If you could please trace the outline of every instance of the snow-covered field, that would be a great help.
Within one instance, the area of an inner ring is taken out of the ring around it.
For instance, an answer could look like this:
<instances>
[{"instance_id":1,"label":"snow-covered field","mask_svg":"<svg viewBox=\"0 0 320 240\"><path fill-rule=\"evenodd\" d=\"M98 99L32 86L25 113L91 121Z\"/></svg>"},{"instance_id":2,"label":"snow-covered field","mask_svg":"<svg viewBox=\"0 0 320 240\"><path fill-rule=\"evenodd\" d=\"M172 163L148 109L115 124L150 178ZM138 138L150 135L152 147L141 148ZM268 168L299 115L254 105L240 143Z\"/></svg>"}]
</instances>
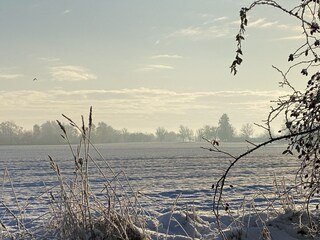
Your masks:
<instances>
[{"instance_id":1,"label":"snow-covered field","mask_svg":"<svg viewBox=\"0 0 320 240\"><path fill-rule=\"evenodd\" d=\"M212 211L212 185L221 175L229 163L229 158L223 155L210 152L199 147L208 147L207 143L138 143L122 144L108 144L96 146L115 172L124 171L129 179L131 185L139 194L140 201L150 218L147 222L147 228L153 239L219 239L214 215ZM225 196L234 213L241 209L238 215L242 218L241 223L225 212L221 222L227 233L228 227L243 229L243 239L260 239L262 233L271 235L273 239L305 239L304 235L298 232L298 226L291 223L299 224L299 219L293 211L280 215L272 215L271 211L267 211L258 215L253 214L255 208L249 207L253 204L259 210L267 208L272 203L273 208L281 208L282 204L280 201L271 202L276 199L274 184L274 178L292 180L299 164L295 159L281 154L285 145L274 145L264 148L242 160L232 171L226 183L226 192ZM16 227L16 221L13 215L24 214L24 225L36 232L43 233L43 222L48 211L48 194L57 184L56 176L51 169L47 155L53 157L60 166L63 175L72 178L74 165L71 153L67 146L0 146L0 164L3 177L3 187L1 192L0 221L6 226L12 227L12 232ZM92 189L99 195L105 180L93 169L90 176ZM227 143L222 145L223 149L238 155L247 149L248 145L236 143ZM108 175L108 170L103 162L96 153L92 150L93 157ZM237 232L233 231L228 234L236 239ZM119 174L120 179L124 174ZM244 202L245 208L241 208Z\"/></svg>"}]
</instances>

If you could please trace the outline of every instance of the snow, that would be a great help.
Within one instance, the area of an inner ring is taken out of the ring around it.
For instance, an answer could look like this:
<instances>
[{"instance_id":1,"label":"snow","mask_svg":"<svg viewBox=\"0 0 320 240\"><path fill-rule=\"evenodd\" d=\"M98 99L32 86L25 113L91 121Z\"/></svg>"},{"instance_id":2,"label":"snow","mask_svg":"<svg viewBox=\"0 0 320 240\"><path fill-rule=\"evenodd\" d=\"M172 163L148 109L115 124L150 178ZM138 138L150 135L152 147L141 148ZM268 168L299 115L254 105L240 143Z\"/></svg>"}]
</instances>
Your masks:
<instances>
[{"instance_id":1,"label":"snow","mask_svg":"<svg viewBox=\"0 0 320 240\"><path fill-rule=\"evenodd\" d=\"M205 143L197 144L170 144L159 146L154 144L140 145L116 145L100 146L101 151L115 172L124 171L134 189L139 192L139 199L146 212L146 223L145 230L152 239L205 239L222 240L218 230L216 219L212 209L212 191L211 186L229 163L227 158L223 156L214 156L210 153L200 148ZM300 214L298 200L292 200L297 204L289 208L275 195L274 180L275 176L285 177L288 183L298 163L293 159L286 158L281 155L282 146L273 146L247 158L236 166L226 184L225 197L230 205L230 213L220 209L220 223L224 233L230 239L254 240L259 239L267 239L268 234L273 239L289 240L306 239L302 226L306 223L306 214ZM6 239L19 229L31 231L36 239L57 239L47 228L52 221L51 214L51 198L58 190L56 177L50 168L45 156L37 156L39 152L57 157L57 162L61 165L62 173L67 177L73 177L73 161L66 159L68 152L67 147L42 146L40 151L34 146L29 151L26 147L12 148L12 152L0 158L3 171L0 212L0 232L0 237ZM96 172L92 170L91 185L98 198L103 199L102 188L105 180ZM246 145L227 145L229 151L240 152L247 147ZM104 166L102 160L99 165ZM107 168L102 169L108 173Z\"/></svg>"},{"instance_id":2,"label":"snow","mask_svg":"<svg viewBox=\"0 0 320 240\"><path fill-rule=\"evenodd\" d=\"M240 221L233 216L222 216L221 224L225 227L224 232L228 239L241 239L245 240L264 239L262 234L270 234L271 239L288 240L307 239L305 235L300 233L299 223L295 217L299 213L292 211L290 211L269 219L265 216L252 215L249 220L248 215L242 217L246 220ZM173 212L166 212L147 222L147 227L153 239L213 239L218 240L222 239L217 230L215 219L199 213L189 215L182 211L175 211ZM262 222L261 218L265 218ZM241 238L237 237L241 235Z\"/></svg>"}]
</instances>

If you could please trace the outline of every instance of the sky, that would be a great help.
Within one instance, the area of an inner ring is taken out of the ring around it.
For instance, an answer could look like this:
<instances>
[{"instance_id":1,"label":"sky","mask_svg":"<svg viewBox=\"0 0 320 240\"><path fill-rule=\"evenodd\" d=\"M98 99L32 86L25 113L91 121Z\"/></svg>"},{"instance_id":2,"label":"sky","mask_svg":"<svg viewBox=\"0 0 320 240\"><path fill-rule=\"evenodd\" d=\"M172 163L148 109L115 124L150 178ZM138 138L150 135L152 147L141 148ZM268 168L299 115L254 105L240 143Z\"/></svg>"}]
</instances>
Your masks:
<instances>
[{"instance_id":1,"label":"sky","mask_svg":"<svg viewBox=\"0 0 320 240\"><path fill-rule=\"evenodd\" d=\"M126 128L130 131L155 132L156 128L161 126L169 130L177 131L180 125L185 125L195 130L207 124L216 126L222 114L227 113L233 126L238 129L245 123L262 123L270 109L271 101L286 93L287 89L279 88L278 82L282 80L280 75L270 66L274 65L286 71L288 55L298 47L302 40L299 22L293 20L274 9L260 7L250 13L245 43L243 43L244 61L236 76L231 75L229 68L234 58L236 47L235 37L239 28L239 11L241 7L247 6L252 2L247 0L105 0L86 1L82 0L33 0L23 1L1 0L0 5L0 87L0 122L11 120L28 130L35 124L41 124L48 120L53 121L57 119L63 121L62 113L79 122L81 115L87 116L90 106L93 106L93 120L95 124L102 121L117 129ZM296 80L297 87L305 87L301 81ZM282 0L285 5L291 2Z\"/></svg>"}]
</instances>

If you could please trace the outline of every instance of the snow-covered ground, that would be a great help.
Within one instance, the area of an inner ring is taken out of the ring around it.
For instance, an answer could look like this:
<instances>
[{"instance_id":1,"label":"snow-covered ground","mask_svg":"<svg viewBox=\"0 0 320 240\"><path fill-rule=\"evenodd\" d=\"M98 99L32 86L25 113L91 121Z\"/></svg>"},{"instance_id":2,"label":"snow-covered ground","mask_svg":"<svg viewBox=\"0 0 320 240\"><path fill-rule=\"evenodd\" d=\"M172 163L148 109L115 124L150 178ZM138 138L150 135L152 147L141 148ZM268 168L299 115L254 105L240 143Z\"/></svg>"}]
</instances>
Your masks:
<instances>
[{"instance_id":1,"label":"snow-covered ground","mask_svg":"<svg viewBox=\"0 0 320 240\"><path fill-rule=\"evenodd\" d=\"M133 143L131 144L118 144L96 145L99 150L116 173L123 170L128 178L131 186L138 192L139 199L148 216L146 227L148 232L153 239L221 239L212 210L212 201L213 193L211 186L221 175L228 165L230 159L223 155L210 152L199 147L207 147L206 143ZM274 145L263 149L245 158L232 170L226 183L225 198L230 205L230 213L221 210L221 225L229 239L267 239L268 234L274 239L307 239L299 227L303 222L298 213L292 210L283 212L283 202L279 201L274 186L275 177L279 181L285 179L288 184L292 180L299 164L295 159L281 154L285 146ZM1 223L13 231L17 228L17 215L24 221L22 227L32 230L36 238L43 239L45 220L49 220L49 194L55 191L57 184L56 176L50 168L49 161L47 155L52 156L60 166L63 175L72 178L74 166L71 153L67 146L1 146L0 164L3 175L1 196L0 217ZM91 178L91 186L99 198L104 196L101 192L105 180L92 165ZM222 149L236 154L247 150L247 145L235 143L222 144ZM92 151L93 156L107 175L110 173L104 161L99 158L98 154ZM126 182L123 174L119 174L119 178Z\"/></svg>"}]
</instances>

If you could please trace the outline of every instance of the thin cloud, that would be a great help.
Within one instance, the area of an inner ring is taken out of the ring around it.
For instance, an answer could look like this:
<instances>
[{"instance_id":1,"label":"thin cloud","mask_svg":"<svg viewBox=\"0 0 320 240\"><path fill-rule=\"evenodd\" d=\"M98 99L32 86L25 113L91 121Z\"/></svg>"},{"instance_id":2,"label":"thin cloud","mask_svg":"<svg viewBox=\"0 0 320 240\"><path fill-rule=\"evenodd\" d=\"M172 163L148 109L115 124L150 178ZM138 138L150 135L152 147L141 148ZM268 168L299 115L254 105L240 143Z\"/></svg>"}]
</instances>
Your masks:
<instances>
[{"instance_id":1,"label":"thin cloud","mask_svg":"<svg viewBox=\"0 0 320 240\"><path fill-rule=\"evenodd\" d=\"M277 40L298 40L305 39L305 35L301 34L299 35L292 36L282 37Z\"/></svg>"},{"instance_id":2,"label":"thin cloud","mask_svg":"<svg viewBox=\"0 0 320 240\"><path fill-rule=\"evenodd\" d=\"M171 34L171 37L187 37L193 40L210 40L223 37L229 35L229 31L228 28L223 27L219 26L200 26L202 27L196 26L189 26L189 27L181 29Z\"/></svg>"},{"instance_id":3,"label":"thin cloud","mask_svg":"<svg viewBox=\"0 0 320 240\"><path fill-rule=\"evenodd\" d=\"M39 60L46 62L55 62L60 61L60 58L50 57L40 57Z\"/></svg>"},{"instance_id":4,"label":"thin cloud","mask_svg":"<svg viewBox=\"0 0 320 240\"><path fill-rule=\"evenodd\" d=\"M83 109L83 106L92 105L99 111L105 109L109 109L105 114L106 118L120 112L125 115L136 114L152 115L156 113L165 113L169 115L184 114L196 109L206 115L205 111L213 111L219 109L224 110L230 108L246 110L254 109L260 113L268 111L264 108L270 105L270 96L282 96L288 94L288 92L282 91L223 91L179 92L163 89L137 88L133 89L105 90L89 90L67 91L62 90L42 91L12 91L10 92L0 91L0 99L3 104L4 110L12 113L16 112L41 109L50 112L55 112L56 116L68 109Z\"/></svg>"},{"instance_id":5,"label":"thin cloud","mask_svg":"<svg viewBox=\"0 0 320 240\"><path fill-rule=\"evenodd\" d=\"M204 25L216 22L219 22L227 20L228 18L227 16L223 16L217 17L216 15L210 14L201 14L201 18L202 18L206 21L203 23Z\"/></svg>"},{"instance_id":6,"label":"thin cloud","mask_svg":"<svg viewBox=\"0 0 320 240\"><path fill-rule=\"evenodd\" d=\"M302 31L301 26L294 25L290 24L282 24L277 21L269 21L265 18L260 18L253 21L250 21L253 19L249 19L248 23L248 27L259 29L264 29L271 28L276 30L280 30L282 35L288 35L283 37L279 37L275 39L272 39L277 41L280 40L299 40L305 38L305 37L302 33ZM240 24L240 21L235 21L230 24L236 24L236 25Z\"/></svg>"},{"instance_id":7,"label":"thin cloud","mask_svg":"<svg viewBox=\"0 0 320 240\"><path fill-rule=\"evenodd\" d=\"M278 24L277 27L281 29L285 29L283 30L287 29L291 29L289 28L293 27L287 24Z\"/></svg>"},{"instance_id":8,"label":"thin cloud","mask_svg":"<svg viewBox=\"0 0 320 240\"><path fill-rule=\"evenodd\" d=\"M141 72L145 72L159 70L172 70L175 68L169 65L155 64L148 64L150 65L146 65L136 70L136 71Z\"/></svg>"},{"instance_id":9,"label":"thin cloud","mask_svg":"<svg viewBox=\"0 0 320 240\"><path fill-rule=\"evenodd\" d=\"M191 26L190 27L184 28L177 31L172 35L175 35L180 36L178 35L185 36L198 36L204 33L203 28Z\"/></svg>"},{"instance_id":10,"label":"thin cloud","mask_svg":"<svg viewBox=\"0 0 320 240\"><path fill-rule=\"evenodd\" d=\"M266 19L265 21L265 18L260 18L254 21L248 21L248 26L251 27L258 27L262 24L265 23Z\"/></svg>"},{"instance_id":11,"label":"thin cloud","mask_svg":"<svg viewBox=\"0 0 320 240\"><path fill-rule=\"evenodd\" d=\"M0 73L0 79L5 80L10 80L17 79L23 77L23 75L21 74L6 74Z\"/></svg>"},{"instance_id":12,"label":"thin cloud","mask_svg":"<svg viewBox=\"0 0 320 240\"><path fill-rule=\"evenodd\" d=\"M51 67L50 70L51 75L54 80L59 81L80 81L93 80L97 79L97 76L93 74L87 69L83 67L79 66L67 65L65 66L61 66Z\"/></svg>"},{"instance_id":13,"label":"thin cloud","mask_svg":"<svg viewBox=\"0 0 320 240\"><path fill-rule=\"evenodd\" d=\"M260 18L256 19L248 18L248 27L255 28L262 28L260 29L267 28L274 28L282 30L295 31L293 32L300 31L301 31L301 27L297 27L296 25L283 24L278 22L279 21L269 21L265 18ZM238 20L230 22L230 25L236 25L234 26L240 25L240 20Z\"/></svg>"},{"instance_id":14,"label":"thin cloud","mask_svg":"<svg viewBox=\"0 0 320 240\"><path fill-rule=\"evenodd\" d=\"M260 18L252 22L249 21L248 23L248 27L263 28L269 28L275 26L279 26L283 27L283 25L279 25L278 22L279 21L271 21L273 22L268 21L264 18Z\"/></svg>"},{"instance_id":15,"label":"thin cloud","mask_svg":"<svg viewBox=\"0 0 320 240\"><path fill-rule=\"evenodd\" d=\"M210 14L203 14L200 16L203 20L202 25L193 25L189 26L179 29L168 35L168 38L172 38L183 37L188 38L191 40L197 41L208 40L212 40L224 37L228 38L233 36L236 31L235 27L232 23L227 16L222 16L218 17Z\"/></svg>"},{"instance_id":16,"label":"thin cloud","mask_svg":"<svg viewBox=\"0 0 320 240\"><path fill-rule=\"evenodd\" d=\"M281 31L283 33L293 34L297 35L301 34L302 31L301 26L294 25L288 24L281 24L277 21L270 22L265 19L259 19L257 20L251 24L250 23L249 21L248 25L249 27L260 28L262 29L267 28L277 29Z\"/></svg>"},{"instance_id":17,"label":"thin cloud","mask_svg":"<svg viewBox=\"0 0 320 240\"><path fill-rule=\"evenodd\" d=\"M27 106L31 108L37 107L47 108L47 104L52 105L57 104L56 108L63 107L77 106L80 110L84 104L94 104L98 107L107 108L111 111L118 111L120 109L127 111L134 111L138 113L150 114L154 112L164 111L168 113L174 111L181 112L192 109L199 108L201 109L224 108L229 105L254 106L258 109L259 102L264 104L270 105L270 100L275 99L279 96L289 94L285 91L213 91L191 92L178 92L165 89L157 89L141 88L129 89L128 88L115 90L87 90L67 91L61 90L39 91L12 91L10 92L0 91L0 100L9 108L15 109L20 107L24 108ZM4 103L17 101L18 98L20 102L17 106L12 106ZM58 105L63 102L62 106ZM77 99L76 103L73 99ZM254 105L252 103L255 98Z\"/></svg>"},{"instance_id":18,"label":"thin cloud","mask_svg":"<svg viewBox=\"0 0 320 240\"><path fill-rule=\"evenodd\" d=\"M219 17L212 20L215 22L218 22L223 21L228 19L229 18L225 16L221 16L223 17Z\"/></svg>"},{"instance_id":19,"label":"thin cloud","mask_svg":"<svg viewBox=\"0 0 320 240\"><path fill-rule=\"evenodd\" d=\"M179 55L171 55L167 54L163 54L161 55L157 55L151 56L151 59L164 59L162 58L169 59L180 59L183 57Z\"/></svg>"},{"instance_id":20,"label":"thin cloud","mask_svg":"<svg viewBox=\"0 0 320 240\"><path fill-rule=\"evenodd\" d=\"M278 21L273 21L275 22L268 22L264 23L259 27L263 28L266 28L273 27L278 25Z\"/></svg>"},{"instance_id":21,"label":"thin cloud","mask_svg":"<svg viewBox=\"0 0 320 240\"><path fill-rule=\"evenodd\" d=\"M72 11L68 10L65 10L65 12L64 10L62 14L68 14Z\"/></svg>"},{"instance_id":22,"label":"thin cloud","mask_svg":"<svg viewBox=\"0 0 320 240\"><path fill-rule=\"evenodd\" d=\"M31 126L36 123L41 123L45 121L55 119L63 113L75 119L88 108L94 106L94 121L106 121L114 127L125 127L140 126L141 130L148 128L151 129L169 122L174 126L178 126L187 119L190 119L190 127L197 126L201 127L206 121L206 119L219 118L221 114L226 112L229 116L238 116L232 119L232 123L239 126L246 122L259 122L269 112L270 100L275 99L279 96L286 95L286 91L212 91L190 92L180 92L164 89L158 89L143 88L108 90L88 90L68 91L62 90L40 91L0 91L0 100L2 104L2 113L0 117L0 121L4 121L10 119L29 122Z\"/></svg>"}]
</instances>

